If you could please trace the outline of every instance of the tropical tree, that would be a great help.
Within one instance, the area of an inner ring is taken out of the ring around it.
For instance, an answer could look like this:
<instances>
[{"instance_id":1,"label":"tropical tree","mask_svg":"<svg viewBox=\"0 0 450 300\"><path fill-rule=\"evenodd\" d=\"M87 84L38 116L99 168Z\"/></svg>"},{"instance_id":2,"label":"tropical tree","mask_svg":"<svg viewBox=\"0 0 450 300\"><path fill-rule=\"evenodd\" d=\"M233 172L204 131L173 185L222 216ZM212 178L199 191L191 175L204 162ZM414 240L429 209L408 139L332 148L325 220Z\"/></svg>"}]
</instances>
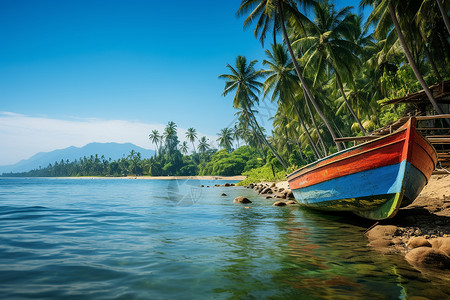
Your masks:
<instances>
[{"instance_id":1,"label":"tropical tree","mask_svg":"<svg viewBox=\"0 0 450 300\"><path fill-rule=\"evenodd\" d=\"M204 136L199 140L198 149L200 152L200 153L204 155L206 151L210 148L210 146L208 142L206 137Z\"/></svg>"},{"instance_id":2,"label":"tropical tree","mask_svg":"<svg viewBox=\"0 0 450 300\"><path fill-rule=\"evenodd\" d=\"M353 75L357 72L357 68L360 64L357 55L357 51L358 45L344 38L356 29L353 22L353 16L349 11L353 8L348 6L336 11L332 5L327 2L313 4L313 10L316 17L314 21L307 24L307 35L293 42L299 44L304 54L301 60L305 62L305 72L311 72L314 79L313 86L317 86L319 79L328 76L329 70L333 70L336 84L346 105L357 123L362 133L366 136L366 132L361 122L350 104L344 91L343 82L345 79L349 84L354 82Z\"/></svg>"},{"instance_id":3,"label":"tropical tree","mask_svg":"<svg viewBox=\"0 0 450 300\"><path fill-rule=\"evenodd\" d=\"M163 136L165 139L166 150L169 154L170 155L176 148L179 142L178 140L177 133L177 126L173 121L169 121L167 125L164 130Z\"/></svg>"},{"instance_id":4,"label":"tropical tree","mask_svg":"<svg viewBox=\"0 0 450 300\"><path fill-rule=\"evenodd\" d=\"M134 150L131 150L130 153L127 158L128 158L131 171L136 175L139 175L141 171L140 165L141 161L141 153Z\"/></svg>"},{"instance_id":5,"label":"tropical tree","mask_svg":"<svg viewBox=\"0 0 450 300\"><path fill-rule=\"evenodd\" d=\"M449 35L450 35L450 23L448 15L448 10L445 9L443 3L441 3L446 1L444 0L436 0L438 6L446 27Z\"/></svg>"},{"instance_id":6,"label":"tropical tree","mask_svg":"<svg viewBox=\"0 0 450 300\"><path fill-rule=\"evenodd\" d=\"M180 147L180 151L184 154L186 155L188 152L188 146L186 141L183 141L183 142Z\"/></svg>"},{"instance_id":7,"label":"tropical tree","mask_svg":"<svg viewBox=\"0 0 450 300\"><path fill-rule=\"evenodd\" d=\"M193 149L194 154L195 152L195 147L194 143L197 138L197 134L196 129L192 128L188 128L186 132L186 138L192 143Z\"/></svg>"},{"instance_id":8,"label":"tropical tree","mask_svg":"<svg viewBox=\"0 0 450 300\"><path fill-rule=\"evenodd\" d=\"M153 133L149 134L149 139L150 139L152 143L156 145L156 149L155 154L155 156L159 149L158 145L161 141L162 140L162 136L159 134L158 130L152 130L152 132Z\"/></svg>"},{"instance_id":9,"label":"tropical tree","mask_svg":"<svg viewBox=\"0 0 450 300\"><path fill-rule=\"evenodd\" d=\"M395 32L408 62L412 69L417 79L424 90L435 111L439 114L443 114L442 110L437 103L428 87L428 86L421 74L412 56L399 22L399 17L403 20L407 18L411 18L414 17L409 15L407 16L401 14L406 9L400 8L406 4L402 1L396 0L361 0L361 6L371 5L374 7L372 12L369 16L367 22L367 26L373 24L377 25L374 33L376 37L381 37L385 35L391 35ZM394 27L395 31L391 30L392 26Z\"/></svg>"},{"instance_id":10,"label":"tropical tree","mask_svg":"<svg viewBox=\"0 0 450 300\"><path fill-rule=\"evenodd\" d=\"M257 121L252 109L254 105L259 103L258 95L263 84L258 80L263 76L263 72L256 71L254 67L257 61L254 60L247 64L247 59L243 56L237 56L236 61L236 66L235 68L228 64L226 67L230 70L230 74L223 74L218 77L226 80L224 91L222 95L225 96L234 90L235 94L233 101L233 106L238 109L242 110L249 118L249 123L261 137L272 152L280 162L285 169L287 165L267 140L262 131Z\"/></svg>"},{"instance_id":11,"label":"tropical tree","mask_svg":"<svg viewBox=\"0 0 450 300\"><path fill-rule=\"evenodd\" d=\"M299 91L298 79L294 72L292 64L286 49L282 44L272 45L272 52L266 49L266 55L269 59L263 61L263 65L269 68L263 72L267 75L263 90L265 98L269 94L271 94L271 101L278 101L279 106L290 106L294 107L297 117L301 125L309 140L311 148L312 148L317 159L321 157L312 139L308 129L305 124L299 108L299 105L294 97L298 89Z\"/></svg>"},{"instance_id":12,"label":"tropical tree","mask_svg":"<svg viewBox=\"0 0 450 300\"><path fill-rule=\"evenodd\" d=\"M225 128L220 130L220 133L218 133L218 137L219 136L217 140L219 142L219 146L227 150L228 153L230 153L232 149L233 134L233 130L230 128Z\"/></svg>"},{"instance_id":13,"label":"tropical tree","mask_svg":"<svg viewBox=\"0 0 450 300\"><path fill-rule=\"evenodd\" d=\"M337 137L334 130L316 101L303 75L292 48L290 40L288 36L285 23L286 23L286 16L291 17L300 24L299 29L303 28L302 21L300 20L307 18L298 11L296 3L300 2L305 5L310 5L312 1L305 0L303 1L281 0L242 0L238 13L240 15L249 15L244 22L247 26L253 22L257 17L263 14L268 18L279 18L281 22L279 22L283 38L291 57L295 70L308 99L313 105L315 109L327 127L332 137L336 144L338 150L342 149L339 143L335 141Z\"/></svg>"}]
</instances>

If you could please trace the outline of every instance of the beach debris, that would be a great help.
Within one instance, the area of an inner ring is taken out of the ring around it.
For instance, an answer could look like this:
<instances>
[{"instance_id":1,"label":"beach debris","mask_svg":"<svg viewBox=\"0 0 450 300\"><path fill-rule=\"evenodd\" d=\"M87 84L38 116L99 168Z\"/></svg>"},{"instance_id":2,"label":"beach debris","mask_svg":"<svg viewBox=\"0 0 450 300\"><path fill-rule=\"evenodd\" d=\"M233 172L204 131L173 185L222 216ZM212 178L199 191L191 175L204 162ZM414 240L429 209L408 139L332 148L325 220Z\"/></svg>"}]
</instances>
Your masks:
<instances>
[{"instance_id":1,"label":"beach debris","mask_svg":"<svg viewBox=\"0 0 450 300\"><path fill-rule=\"evenodd\" d=\"M239 196L235 198L233 202L236 203L251 203L253 202L248 199L248 198L241 196Z\"/></svg>"}]
</instances>

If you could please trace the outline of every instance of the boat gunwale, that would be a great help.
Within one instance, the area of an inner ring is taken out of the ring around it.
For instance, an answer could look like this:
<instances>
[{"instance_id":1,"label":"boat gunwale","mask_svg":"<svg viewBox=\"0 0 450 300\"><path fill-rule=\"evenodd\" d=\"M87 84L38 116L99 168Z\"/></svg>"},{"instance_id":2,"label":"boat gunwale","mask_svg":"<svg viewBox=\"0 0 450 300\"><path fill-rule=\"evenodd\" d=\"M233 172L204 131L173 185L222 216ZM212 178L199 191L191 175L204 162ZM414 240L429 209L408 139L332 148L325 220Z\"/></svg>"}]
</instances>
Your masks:
<instances>
[{"instance_id":1,"label":"boat gunwale","mask_svg":"<svg viewBox=\"0 0 450 300\"><path fill-rule=\"evenodd\" d=\"M340 151L328 156L309 164L287 175L286 174L287 181L291 181L299 176L303 175L321 168L325 166L328 166L336 162L338 162L363 154L388 146L401 142L404 142L406 139L406 137L397 141L382 145L378 147L371 149L355 154L329 162L325 164L312 169L302 174L298 174L295 178L289 178L304 170L307 168L312 167L320 162L324 161L331 158L357 149L376 142L382 139L389 138L387 137L393 136L407 130L407 128L402 128L389 134L370 141L365 142L361 144L346 149L342 151Z\"/></svg>"}]
</instances>

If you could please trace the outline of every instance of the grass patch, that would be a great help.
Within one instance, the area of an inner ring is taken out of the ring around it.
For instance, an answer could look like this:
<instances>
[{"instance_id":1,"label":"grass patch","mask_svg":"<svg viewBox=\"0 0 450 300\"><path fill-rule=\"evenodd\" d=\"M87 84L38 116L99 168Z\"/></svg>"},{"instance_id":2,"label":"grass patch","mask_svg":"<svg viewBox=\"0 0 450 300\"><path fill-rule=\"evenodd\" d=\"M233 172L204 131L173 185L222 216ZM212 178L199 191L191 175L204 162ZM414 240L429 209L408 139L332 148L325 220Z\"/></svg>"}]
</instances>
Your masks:
<instances>
[{"instance_id":1,"label":"grass patch","mask_svg":"<svg viewBox=\"0 0 450 300\"><path fill-rule=\"evenodd\" d=\"M279 171L275 170L275 177L272 170L271 165L264 165L264 166L257 168L252 169L241 174L247 176L247 178L236 185L245 186L251 183L257 183L265 181L275 182L282 181L286 180L286 175L290 173L290 170L286 171L285 170Z\"/></svg>"}]
</instances>

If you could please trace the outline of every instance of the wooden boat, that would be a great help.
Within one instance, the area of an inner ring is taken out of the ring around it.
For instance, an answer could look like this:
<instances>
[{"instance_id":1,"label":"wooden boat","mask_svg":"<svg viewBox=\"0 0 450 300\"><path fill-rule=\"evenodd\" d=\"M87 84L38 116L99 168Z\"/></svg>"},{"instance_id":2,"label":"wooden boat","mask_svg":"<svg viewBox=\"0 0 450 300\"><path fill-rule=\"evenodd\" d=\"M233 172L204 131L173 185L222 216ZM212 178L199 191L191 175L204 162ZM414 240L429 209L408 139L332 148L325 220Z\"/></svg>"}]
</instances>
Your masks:
<instances>
[{"instance_id":1,"label":"wooden boat","mask_svg":"<svg viewBox=\"0 0 450 300\"><path fill-rule=\"evenodd\" d=\"M345 211L350 211L362 217L375 220L380 220L393 217L401 206L405 206L411 203L419 194L427 183L436 166L437 158L436 151L430 143L416 131L416 118L413 117L395 132L372 140L334 154L303 167L287 176L290 187L296 199L301 205L320 210Z\"/></svg>"}]
</instances>

